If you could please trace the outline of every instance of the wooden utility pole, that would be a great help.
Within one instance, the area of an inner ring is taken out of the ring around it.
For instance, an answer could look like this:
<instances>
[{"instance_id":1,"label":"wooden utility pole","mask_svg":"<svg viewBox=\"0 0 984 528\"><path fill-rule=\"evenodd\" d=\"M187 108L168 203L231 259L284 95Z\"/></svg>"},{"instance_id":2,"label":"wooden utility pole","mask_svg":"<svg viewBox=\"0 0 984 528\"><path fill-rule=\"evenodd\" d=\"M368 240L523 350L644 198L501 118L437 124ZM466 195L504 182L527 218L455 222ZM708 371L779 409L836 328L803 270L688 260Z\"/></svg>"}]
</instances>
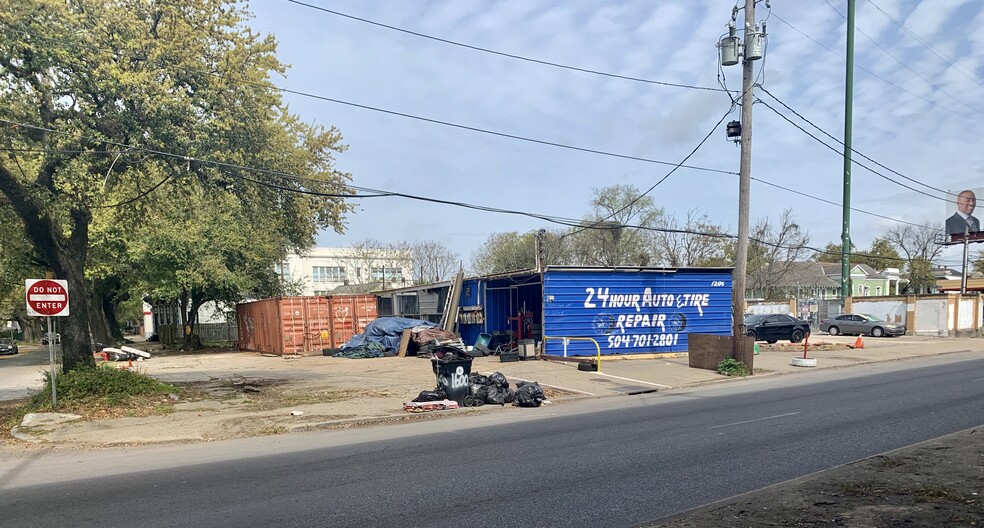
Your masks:
<instances>
[{"instance_id":1,"label":"wooden utility pole","mask_svg":"<svg viewBox=\"0 0 984 528\"><path fill-rule=\"evenodd\" d=\"M744 41L746 52L743 58L743 77L741 103L741 140L739 188L739 211L735 271L733 279L733 314L734 358L744 358L744 342L745 328L744 324L745 294L749 232L750 177L751 165L753 87L754 81L754 59L749 57L747 51L750 42L754 41L753 34L755 30L755 0L746 0L744 18Z\"/></svg>"}]
</instances>

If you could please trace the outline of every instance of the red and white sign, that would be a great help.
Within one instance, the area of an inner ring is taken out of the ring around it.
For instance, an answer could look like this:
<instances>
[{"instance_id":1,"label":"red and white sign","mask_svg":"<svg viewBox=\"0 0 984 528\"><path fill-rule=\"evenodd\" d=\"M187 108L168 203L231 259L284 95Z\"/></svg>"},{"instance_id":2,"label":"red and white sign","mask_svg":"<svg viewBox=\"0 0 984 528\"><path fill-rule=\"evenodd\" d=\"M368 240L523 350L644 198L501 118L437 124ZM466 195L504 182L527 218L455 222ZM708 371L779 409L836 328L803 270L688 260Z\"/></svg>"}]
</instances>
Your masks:
<instances>
[{"instance_id":1,"label":"red and white sign","mask_svg":"<svg viewBox=\"0 0 984 528\"><path fill-rule=\"evenodd\" d=\"M27 312L29 316L69 316L69 302L68 285L66 280L40 279L27 279L26 284L26 298Z\"/></svg>"}]
</instances>

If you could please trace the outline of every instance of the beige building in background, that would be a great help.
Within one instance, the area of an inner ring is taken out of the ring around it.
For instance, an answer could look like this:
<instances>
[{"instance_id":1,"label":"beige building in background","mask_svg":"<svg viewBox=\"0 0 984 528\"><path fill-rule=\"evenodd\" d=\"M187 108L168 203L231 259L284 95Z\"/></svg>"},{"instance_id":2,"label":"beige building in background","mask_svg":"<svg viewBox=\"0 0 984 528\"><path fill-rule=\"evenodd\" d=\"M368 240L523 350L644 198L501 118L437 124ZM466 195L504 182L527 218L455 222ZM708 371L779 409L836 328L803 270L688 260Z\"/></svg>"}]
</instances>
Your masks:
<instances>
[{"instance_id":1,"label":"beige building in background","mask_svg":"<svg viewBox=\"0 0 984 528\"><path fill-rule=\"evenodd\" d=\"M303 255L291 254L282 262L275 266L275 272L286 280L299 286L301 295L328 295L341 286L364 286L363 291L370 291L402 287L412 285L412 261L409 251L391 249L318 247Z\"/></svg>"}]
</instances>

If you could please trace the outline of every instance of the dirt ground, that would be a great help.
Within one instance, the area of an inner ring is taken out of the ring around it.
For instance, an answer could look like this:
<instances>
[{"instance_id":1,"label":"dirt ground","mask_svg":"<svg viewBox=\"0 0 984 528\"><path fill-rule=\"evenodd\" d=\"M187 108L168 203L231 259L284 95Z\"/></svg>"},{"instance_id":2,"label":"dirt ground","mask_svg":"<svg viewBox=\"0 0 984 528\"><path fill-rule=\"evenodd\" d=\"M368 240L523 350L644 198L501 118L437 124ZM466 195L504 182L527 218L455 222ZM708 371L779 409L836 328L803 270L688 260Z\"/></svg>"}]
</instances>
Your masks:
<instances>
[{"instance_id":1,"label":"dirt ground","mask_svg":"<svg viewBox=\"0 0 984 528\"><path fill-rule=\"evenodd\" d=\"M828 527L972 527L984 524L984 425L944 437L754 492L685 514L655 525L662 528L748 527L793 527L797 528Z\"/></svg>"}]
</instances>

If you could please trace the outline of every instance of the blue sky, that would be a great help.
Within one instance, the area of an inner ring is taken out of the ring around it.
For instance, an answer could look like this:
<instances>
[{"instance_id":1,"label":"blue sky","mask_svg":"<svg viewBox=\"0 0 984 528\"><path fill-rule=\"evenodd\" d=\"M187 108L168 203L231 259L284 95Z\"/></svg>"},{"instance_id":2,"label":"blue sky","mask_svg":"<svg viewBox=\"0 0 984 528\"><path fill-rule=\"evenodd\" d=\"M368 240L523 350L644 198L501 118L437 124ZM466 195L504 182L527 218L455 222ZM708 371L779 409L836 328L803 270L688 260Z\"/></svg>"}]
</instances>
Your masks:
<instances>
[{"instance_id":1,"label":"blue sky","mask_svg":"<svg viewBox=\"0 0 984 528\"><path fill-rule=\"evenodd\" d=\"M675 163L682 161L732 105L725 93L661 86L540 65L424 39L279 0L253 1L253 27L278 38L280 59L291 66L285 78L274 79L279 86L354 103L558 143ZM942 190L984 186L984 153L980 139L984 101L984 2L969 0L857 0L853 145L858 151L908 177ZM726 29L734 3L708 0L577 0L305 1L310 4L413 31L507 53L621 75L697 86L718 87L717 42ZM339 127L350 149L338 157L337 167L352 174L355 185L566 217L582 217L595 187L627 183L645 189L664 176L670 167L523 142L287 94L290 109L307 120ZM755 19L767 20L768 44L759 79L765 89L839 140L843 134L846 1L773 0L771 12L760 2ZM344 246L368 237L385 241L442 240L466 261L492 232L533 230L546 224L540 220L391 198L359 201L344 236L324 233L319 245ZM843 159L760 104L755 105L752 176L840 203ZM738 176L680 169L651 193L658 205L679 218L698 208L731 232L736 232ZM942 221L946 202L908 190L855 165L852 204L857 209L911 222ZM841 208L752 182L751 218L776 217L789 206L818 247L840 238ZM723 124L687 164L738 172L739 148L724 139ZM853 241L863 248L895 223L854 211L852 218ZM741 68L724 68L728 88L741 88ZM944 195L860 160L884 174L933 195ZM762 92L759 97L794 120L794 116ZM959 252L951 249L942 260L955 266ZM737 108L725 121L740 118Z\"/></svg>"}]
</instances>

